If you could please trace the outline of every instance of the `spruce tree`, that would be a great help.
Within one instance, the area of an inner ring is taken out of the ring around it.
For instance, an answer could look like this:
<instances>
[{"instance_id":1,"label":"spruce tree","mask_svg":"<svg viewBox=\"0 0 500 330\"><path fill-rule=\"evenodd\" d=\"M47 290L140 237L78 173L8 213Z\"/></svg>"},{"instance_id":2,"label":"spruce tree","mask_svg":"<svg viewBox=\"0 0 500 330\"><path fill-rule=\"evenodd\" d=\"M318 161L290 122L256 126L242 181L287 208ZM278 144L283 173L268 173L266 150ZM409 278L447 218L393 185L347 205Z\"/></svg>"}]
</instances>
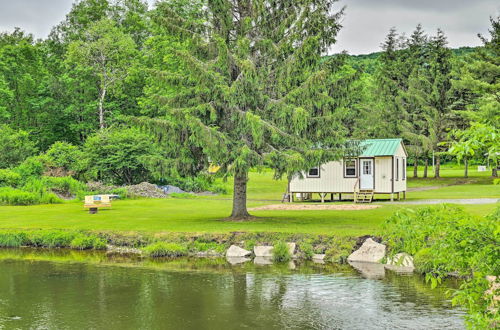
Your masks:
<instances>
[{"instance_id":1,"label":"spruce tree","mask_svg":"<svg viewBox=\"0 0 500 330\"><path fill-rule=\"evenodd\" d=\"M163 26L179 40L168 48L170 61L163 71L155 74L164 81L165 90L175 90L175 93L158 93L156 97L158 106L165 114L159 118L137 118L136 122L156 132L165 141L171 136L183 136L184 142L175 146L179 149L194 145L201 149L205 158L221 166L221 173L234 176L234 186L232 219L245 219L249 217L246 205L248 173L251 168L267 165L274 169L278 178L343 156L345 128L340 124L345 112L336 108L337 77L333 74L339 67L338 58L323 58L335 40L340 27L339 21L343 10L335 11L336 0L269 1L265 0L209 0L202 9L202 19L185 18L175 10L164 8Z\"/></svg>"}]
</instances>

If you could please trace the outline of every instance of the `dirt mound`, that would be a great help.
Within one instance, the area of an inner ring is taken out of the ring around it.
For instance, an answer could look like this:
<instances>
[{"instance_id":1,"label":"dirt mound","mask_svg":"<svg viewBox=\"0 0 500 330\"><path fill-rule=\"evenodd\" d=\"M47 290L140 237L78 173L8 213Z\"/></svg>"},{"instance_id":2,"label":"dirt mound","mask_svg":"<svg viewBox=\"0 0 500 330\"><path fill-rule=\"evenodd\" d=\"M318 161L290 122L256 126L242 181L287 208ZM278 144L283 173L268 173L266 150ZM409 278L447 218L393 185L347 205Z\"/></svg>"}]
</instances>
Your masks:
<instances>
[{"instance_id":1,"label":"dirt mound","mask_svg":"<svg viewBox=\"0 0 500 330\"><path fill-rule=\"evenodd\" d=\"M360 210L375 209L380 207L380 205L370 205L348 204L340 204L336 205L326 204L275 204L271 205L267 205L248 209L252 211L265 210Z\"/></svg>"}]
</instances>

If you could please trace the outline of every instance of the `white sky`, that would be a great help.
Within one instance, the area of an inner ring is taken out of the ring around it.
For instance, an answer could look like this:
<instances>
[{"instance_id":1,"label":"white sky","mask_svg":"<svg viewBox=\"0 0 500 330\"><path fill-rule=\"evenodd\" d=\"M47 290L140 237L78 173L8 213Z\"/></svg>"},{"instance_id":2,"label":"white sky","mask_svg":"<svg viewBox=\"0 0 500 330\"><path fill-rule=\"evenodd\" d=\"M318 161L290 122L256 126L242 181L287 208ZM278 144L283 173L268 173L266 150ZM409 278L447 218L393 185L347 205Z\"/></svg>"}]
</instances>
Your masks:
<instances>
[{"instance_id":1,"label":"white sky","mask_svg":"<svg viewBox=\"0 0 500 330\"><path fill-rule=\"evenodd\" d=\"M437 28L444 30L448 38L450 47L471 46L481 45L476 33L487 34L490 16L496 16L500 14L500 1L496 0L339 0L338 7L347 6L342 23L344 27L340 32L337 44L333 46L332 51L337 52L345 50L352 54L360 54L378 51L389 29L394 26L400 32L411 33L417 24L421 23L426 31L430 34L434 34ZM62 21L71 8L73 0L0 0L0 31L11 31L15 27L19 27L41 38L46 37L53 26ZM147 0L151 4L156 0Z\"/></svg>"}]
</instances>

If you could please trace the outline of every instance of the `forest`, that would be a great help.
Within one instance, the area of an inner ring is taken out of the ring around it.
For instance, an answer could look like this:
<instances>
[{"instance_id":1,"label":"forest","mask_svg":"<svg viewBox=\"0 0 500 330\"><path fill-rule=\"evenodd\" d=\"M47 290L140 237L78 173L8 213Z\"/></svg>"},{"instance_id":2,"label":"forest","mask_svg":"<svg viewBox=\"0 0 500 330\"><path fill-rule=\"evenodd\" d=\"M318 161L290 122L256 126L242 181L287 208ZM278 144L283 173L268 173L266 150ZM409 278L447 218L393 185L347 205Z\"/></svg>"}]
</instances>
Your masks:
<instances>
[{"instance_id":1,"label":"forest","mask_svg":"<svg viewBox=\"0 0 500 330\"><path fill-rule=\"evenodd\" d=\"M336 41L344 11L336 1L324 1L316 8L280 2L272 3L260 2L252 9L242 1L228 7L226 2L198 0L160 0L152 9L142 0L82 0L76 2L64 20L55 26L46 39L35 39L30 32L18 29L0 34L0 187L3 202L14 204L17 197L34 192L44 196L39 202L50 202L53 197L43 192L51 186L72 185L93 181L117 185L137 184L144 181L163 184L174 184L191 191L213 189L214 176L206 174L210 164L221 166L217 176L234 176L234 194L233 217L248 217L245 202L248 171L253 168L272 168L277 179L316 164L340 158L350 151L349 142L367 138L403 137L409 153L408 164L418 176L418 167L424 167L424 178L431 163L435 165L434 176L439 179L441 163L458 161L465 164L465 178L469 164L490 165L496 178L499 153L500 77L499 17L491 17L489 35L478 35L484 46L449 49L445 30L428 32L419 24L408 36L392 28L381 42L381 51L370 55L329 54L329 49Z\"/></svg>"}]
</instances>

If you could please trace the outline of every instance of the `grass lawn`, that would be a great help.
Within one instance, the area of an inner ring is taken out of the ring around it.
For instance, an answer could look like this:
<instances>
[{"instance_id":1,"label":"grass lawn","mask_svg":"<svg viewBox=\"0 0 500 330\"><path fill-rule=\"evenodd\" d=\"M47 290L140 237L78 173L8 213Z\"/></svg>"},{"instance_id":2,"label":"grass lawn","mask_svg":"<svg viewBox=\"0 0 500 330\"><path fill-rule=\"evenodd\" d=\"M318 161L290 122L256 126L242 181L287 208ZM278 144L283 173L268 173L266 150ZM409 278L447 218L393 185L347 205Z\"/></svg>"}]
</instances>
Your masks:
<instances>
[{"instance_id":1,"label":"grass lawn","mask_svg":"<svg viewBox=\"0 0 500 330\"><path fill-rule=\"evenodd\" d=\"M222 220L229 215L232 203L229 194L215 197L201 197L189 199L146 199L115 201L111 210L102 210L96 215L89 215L82 207L82 202L70 202L54 205L20 206L0 206L0 228L37 228L82 229L155 232L162 231L185 232L213 232L250 231L325 234L333 234L341 236L357 236L380 233L382 222L395 211L403 207L417 208L423 206L384 205L378 209L355 211L335 211L331 210L313 211L252 211L259 219L247 222L231 222ZM500 197L500 186L491 185L491 179L481 173L477 175L471 173L470 183L453 186L446 186L462 179L455 177L450 177L440 180L420 179L416 180L409 178L409 186L441 186L437 189L408 193L410 199ZM270 170L259 173L251 173L248 190L249 207L274 203L280 199L286 188L286 180L274 181ZM465 209L474 215L483 216L491 212L496 204L486 205L464 205ZM230 191L231 182L225 183ZM444 169L443 175L448 172Z\"/></svg>"}]
</instances>

